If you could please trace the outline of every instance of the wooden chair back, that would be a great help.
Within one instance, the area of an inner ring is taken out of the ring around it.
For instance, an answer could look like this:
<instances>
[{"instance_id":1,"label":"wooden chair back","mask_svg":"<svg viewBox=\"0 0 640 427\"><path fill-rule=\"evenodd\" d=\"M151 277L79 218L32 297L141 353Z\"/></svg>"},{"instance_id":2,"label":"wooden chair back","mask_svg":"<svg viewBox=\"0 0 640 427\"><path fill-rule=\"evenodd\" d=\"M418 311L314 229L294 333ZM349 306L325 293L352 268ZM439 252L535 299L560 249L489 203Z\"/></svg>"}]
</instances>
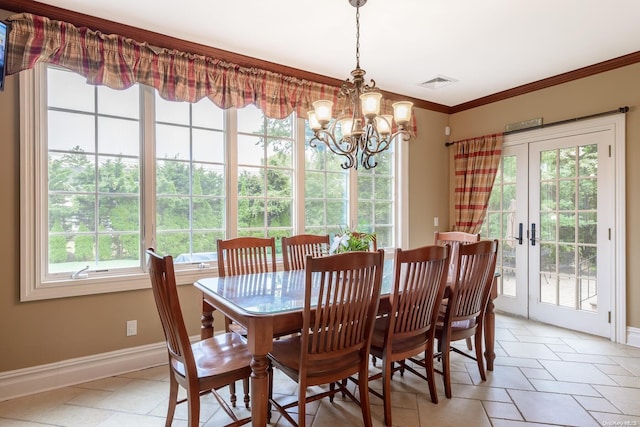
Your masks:
<instances>
[{"instance_id":1,"label":"wooden chair back","mask_svg":"<svg viewBox=\"0 0 640 427\"><path fill-rule=\"evenodd\" d=\"M426 332L433 331L447 282L447 270L449 263L449 246L434 245L408 250L396 249L394 267L394 282L390 297L392 315L390 319L386 342L389 347L394 340L405 340L415 336L425 336L426 342Z\"/></svg>"},{"instance_id":2,"label":"wooden chair back","mask_svg":"<svg viewBox=\"0 0 640 427\"><path fill-rule=\"evenodd\" d=\"M489 297L495 271L498 244L498 240L488 240L459 246L457 268L445 314L445 323L451 327L451 323L469 320L474 324L476 318L484 316L485 310Z\"/></svg>"},{"instance_id":3,"label":"wooden chair back","mask_svg":"<svg viewBox=\"0 0 640 427\"><path fill-rule=\"evenodd\" d=\"M276 255L275 238L241 237L224 240L217 239L218 273L220 277L275 271L276 269Z\"/></svg>"},{"instance_id":4,"label":"wooden chair back","mask_svg":"<svg viewBox=\"0 0 640 427\"><path fill-rule=\"evenodd\" d=\"M165 336L171 366L177 362L184 366L185 376L191 375L195 370L195 363L188 334L186 330L178 297L174 269L173 258L169 255L162 257L157 254L151 249L146 252L149 256L149 272L154 298Z\"/></svg>"},{"instance_id":5,"label":"wooden chair back","mask_svg":"<svg viewBox=\"0 0 640 427\"><path fill-rule=\"evenodd\" d=\"M307 255L311 255L314 257L326 256L329 252L329 235L321 235L302 234L293 236L281 238L283 258L283 268L285 271L298 270L303 270L305 267L305 260Z\"/></svg>"},{"instance_id":6,"label":"wooden chair back","mask_svg":"<svg viewBox=\"0 0 640 427\"><path fill-rule=\"evenodd\" d=\"M361 352L360 364L368 364L368 353L373 326L378 308L384 258L384 251L377 252L349 252L317 258L307 255L305 272L306 278L305 300L303 314L303 327L301 333L301 364L305 364L309 361L332 360L339 364L344 355ZM312 299L312 287L317 289L317 295ZM358 371L358 367L346 367L354 371ZM300 373L303 377L304 367L301 365Z\"/></svg>"},{"instance_id":7,"label":"wooden chair back","mask_svg":"<svg viewBox=\"0 0 640 427\"><path fill-rule=\"evenodd\" d=\"M434 234L434 244L441 245L449 244L451 248L450 263L448 270L448 283L453 283L454 275L457 268L458 252L458 248L463 245L480 241L480 233L475 234L455 231L443 232L436 231Z\"/></svg>"}]
</instances>

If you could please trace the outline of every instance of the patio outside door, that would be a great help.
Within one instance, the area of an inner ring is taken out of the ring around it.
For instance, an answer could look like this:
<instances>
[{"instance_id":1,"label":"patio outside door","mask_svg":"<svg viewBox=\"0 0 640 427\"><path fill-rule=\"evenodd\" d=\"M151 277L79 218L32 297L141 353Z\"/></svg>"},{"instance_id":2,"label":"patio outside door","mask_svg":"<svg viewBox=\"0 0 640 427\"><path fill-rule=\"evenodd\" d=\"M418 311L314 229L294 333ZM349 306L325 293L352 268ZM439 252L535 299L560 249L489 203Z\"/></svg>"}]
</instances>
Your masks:
<instances>
[{"instance_id":1,"label":"patio outside door","mask_svg":"<svg viewBox=\"0 0 640 427\"><path fill-rule=\"evenodd\" d=\"M609 316L612 309L612 288L615 284L614 265L614 245L611 232L614 226L616 204L614 186L615 181L614 160L610 150L615 146L615 129L610 126L595 126L588 123L578 126L562 127L513 135L506 138L500 170L495 182L486 221L481 232L482 237L500 238L501 247L499 265L501 276L496 309L552 324L602 336L613 337Z\"/></svg>"}]
</instances>

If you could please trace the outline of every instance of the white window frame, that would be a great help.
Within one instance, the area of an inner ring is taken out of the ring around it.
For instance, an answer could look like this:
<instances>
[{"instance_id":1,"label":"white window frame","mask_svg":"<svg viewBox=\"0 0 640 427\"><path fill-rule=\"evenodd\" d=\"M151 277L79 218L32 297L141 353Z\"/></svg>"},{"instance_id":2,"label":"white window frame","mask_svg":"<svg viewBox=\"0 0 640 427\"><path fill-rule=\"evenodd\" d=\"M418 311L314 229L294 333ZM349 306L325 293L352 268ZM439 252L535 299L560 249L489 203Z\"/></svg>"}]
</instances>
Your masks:
<instances>
[{"instance_id":1,"label":"white window frame","mask_svg":"<svg viewBox=\"0 0 640 427\"><path fill-rule=\"evenodd\" d=\"M20 90L20 200L21 219L20 232L21 249L20 278L20 301L27 301L106 293L149 288L151 283L145 266L106 276L92 275L81 280L68 278L43 282L43 273L46 269L46 251L38 250L47 243L48 227L48 217L41 207L45 205L48 195L43 174L46 170L47 158L46 141L47 115L42 106L46 98L45 65L40 63L36 68L21 72L19 80ZM395 140L395 177L394 238L400 248L408 243L408 159L407 141ZM226 164L225 168L227 195L226 222L227 238L236 236L237 230L237 204L233 188L237 188L236 165L236 111L232 108L225 117L226 145ZM141 156L141 174L140 178L141 194L141 255L146 247L153 246L155 233L155 177L155 169L147 167ZM305 224L304 217L304 144L296 143L294 149L294 204L293 227L294 233L304 233ZM153 89L141 86L142 100L140 120L142 132L147 135L143 140L144 148L142 156L154 155L153 137L155 130L155 121L144 117L153 113ZM199 278L217 275L217 265L212 263L204 267L195 266L176 268L176 276L178 284L191 284ZM357 191L357 173L352 170L349 174L349 221L356 221ZM297 118L294 123L294 133L299 142L304 140L305 119ZM385 248L390 255L394 248Z\"/></svg>"}]
</instances>

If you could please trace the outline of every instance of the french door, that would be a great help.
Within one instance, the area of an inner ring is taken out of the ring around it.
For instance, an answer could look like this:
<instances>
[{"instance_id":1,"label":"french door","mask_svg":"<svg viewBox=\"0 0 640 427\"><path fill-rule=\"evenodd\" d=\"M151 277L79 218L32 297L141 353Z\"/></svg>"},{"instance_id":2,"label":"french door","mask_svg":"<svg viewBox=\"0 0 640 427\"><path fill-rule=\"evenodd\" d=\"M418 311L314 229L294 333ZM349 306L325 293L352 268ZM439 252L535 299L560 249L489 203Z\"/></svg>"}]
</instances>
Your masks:
<instances>
[{"instance_id":1,"label":"french door","mask_svg":"<svg viewBox=\"0 0 640 427\"><path fill-rule=\"evenodd\" d=\"M501 245L499 264L500 277L499 296L495 301L496 309L552 324L611 338L614 332L610 323L612 296L616 284L614 238L616 198L614 157L612 153L617 133L614 125L601 124L601 118L584 124L508 136L505 141L501 164L494 186L485 223L481 232L483 237L499 238Z\"/></svg>"}]
</instances>

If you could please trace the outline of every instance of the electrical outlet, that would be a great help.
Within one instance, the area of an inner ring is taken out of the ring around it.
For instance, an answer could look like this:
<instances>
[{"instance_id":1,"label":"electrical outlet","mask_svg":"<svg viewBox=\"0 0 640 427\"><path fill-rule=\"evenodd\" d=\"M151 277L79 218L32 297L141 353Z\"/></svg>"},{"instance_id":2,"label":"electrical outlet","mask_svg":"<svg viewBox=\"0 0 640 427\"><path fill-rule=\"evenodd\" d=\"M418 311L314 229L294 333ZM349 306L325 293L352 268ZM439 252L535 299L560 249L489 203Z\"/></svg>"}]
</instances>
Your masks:
<instances>
[{"instance_id":1,"label":"electrical outlet","mask_svg":"<svg viewBox=\"0 0 640 427\"><path fill-rule=\"evenodd\" d=\"M137 320L130 320L126 322L126 335L128 336L132 336L137 334Z\"/></svg>"},{"instance_id":2,"label":"electrical outlet","mask_svg":"<svg viewBox=\"0 0 640 427\"><path fill-rule=\"evenodd\" d=\"M438 217L434 217L433 223L436 228L439 224L439 219Z\"/></svg>"}]
</instances>

